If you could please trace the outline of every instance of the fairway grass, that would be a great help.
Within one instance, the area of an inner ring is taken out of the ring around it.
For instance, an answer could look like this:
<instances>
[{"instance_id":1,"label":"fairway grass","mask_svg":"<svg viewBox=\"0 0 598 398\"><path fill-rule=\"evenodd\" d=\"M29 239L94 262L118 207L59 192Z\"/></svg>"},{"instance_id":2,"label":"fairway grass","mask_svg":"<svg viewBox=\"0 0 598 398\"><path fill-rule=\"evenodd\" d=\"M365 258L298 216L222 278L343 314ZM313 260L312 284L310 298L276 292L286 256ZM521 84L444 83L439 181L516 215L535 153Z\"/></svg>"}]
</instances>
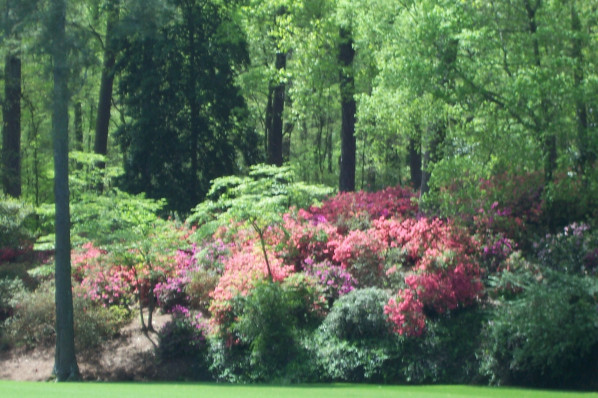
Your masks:
<instances>
[{"instance_id":1,"label":"fairway grass","mask_svg":"<svg viewBox=\"0 0 598 398\"><path fill-rule=\"evenodd\" d=\"M0 398L69 398L73 397L94 398L118 397L135 398L187 398L191 397L244 398L318 398L322 397L339 398L359 397L364 398L374 397L379 398L470 398L474 397L537 398L598 398L598 393L549 391L525 389L460 386L388 386L341 384L329 384L282 386L256 385L238 385L198 383L54 383L0 381Z\"/></svg>"}]
</instances>

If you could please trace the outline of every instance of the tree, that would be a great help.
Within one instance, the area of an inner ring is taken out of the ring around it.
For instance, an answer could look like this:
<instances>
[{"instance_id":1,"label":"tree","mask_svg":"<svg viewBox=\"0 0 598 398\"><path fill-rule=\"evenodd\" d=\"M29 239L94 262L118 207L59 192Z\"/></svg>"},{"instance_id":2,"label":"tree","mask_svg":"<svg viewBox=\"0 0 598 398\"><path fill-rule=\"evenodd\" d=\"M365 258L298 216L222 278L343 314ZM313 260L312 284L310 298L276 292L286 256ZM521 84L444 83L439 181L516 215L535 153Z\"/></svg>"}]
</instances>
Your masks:
<instances>
[{"instance_id":1,"label":"tree","mask_svg":"<svg viewBox=\"0 0 598 398\"><path fill-rule=\"evenodd\" d=\"M20 44L16 33L19 11L15 0L6 0L4 20L4 31L5 38L9 43L5 57L5 66L4 70L5 82L4 88L5 94L3 105L2 152L1 156L2 164L2 182L5 193L16 198L21 197L21 69Z\"/></svg>"},{"instance_id":2,"label":"tree","mask_svg":"<svg viewBox=\"0 0 598 398\"><path fill-rule=\"evenodd\" d=\"M354 96L355 94L355 86L353 74L353 61L355 54L351 33L347 28L341 27L339 36L340 38L339 50L340 76L341 114L342 115L341 136L341 153L339 183L339 190L343 192L355 190L356 147L355 132L356 104Z\"/></svg>"},{"instance_id":3,"label":"tree","mask_svg":"<svg viewBox=\"0 0 598 398\"><path fill-rule=\"evenodd\" d=\"M66 0L53 0L51 4L51 17L48 32L52 35L53 39L51 50L53 65L54 89L53 94L53 123L54 161L55 177L54 181L55 201L55 230L56 242L55 246L56 332L56 345L54 373L58 381L67 381L78 380L80 376L75 354L72 291L71 283L69 190L68 183L68 106L69 98L67 85L68 81L67 49L65 33Z\"/></svg>"},{"instance_id":4,"label":"tree","mask_svg":"<svg viewBox=\"0 0 598 398\"><path fill-rule=\"evenodd\" d=\"M119 19L120 5L120 0L107 0L106 5L107 20L104 44L104 56L101 77L95 130L94 153L106 156L108 147L108 137L111 109L112 96L115 73L114 67L115 67L116 54L114 34ZM105 168L105 163L99 163L100 168Z\"/></svg>"},{"instance_id":5,"label":"tree","mask_svg":"<svg viewBox=\"0 0 598 398\"><path fill-rule=\"evenodd\" d=\"M137 15L132 12L123 23L126 36L121 38L119 66L120 78L119 88L127 122L116 132L124 155L125 174L121 185L131 193L145 192L150 198L167 198L169 210L185 212L198 203L208 190L210 181L219 176L233 174L237 167L237 151L243 151L250 136L245 136L246 105L235 82L237 70L247 63L248 57L245 40L226 8L213 1L185 0L172 0L169 7L157 13L144 2L139 2L142 14Z\"/></svg>"}]
</instances>

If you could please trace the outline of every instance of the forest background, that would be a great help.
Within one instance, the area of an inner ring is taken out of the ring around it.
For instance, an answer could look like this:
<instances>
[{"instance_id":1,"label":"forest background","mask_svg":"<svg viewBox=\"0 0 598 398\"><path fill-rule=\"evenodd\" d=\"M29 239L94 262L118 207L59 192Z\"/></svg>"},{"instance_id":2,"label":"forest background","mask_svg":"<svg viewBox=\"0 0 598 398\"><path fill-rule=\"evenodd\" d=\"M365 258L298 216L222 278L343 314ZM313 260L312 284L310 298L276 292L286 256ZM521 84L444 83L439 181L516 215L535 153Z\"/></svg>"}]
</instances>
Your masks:
<instances>
[{"instance_id":1,"label":"forest background","mask_svg":"<svg viewBox=\"0 0 598 398\"><path fill-rule=\"evenodd\" d=\"M263 254L265 279L282 282L290 273L305 274L311 260L355 282L327 297L327 308L348 291L377 287L380 291L362 293L378 304L395 336L401 336L400 349L379 354L395 365L363 365L358 348L353 364L320 363L317 373L333 379L448 380L455 375L437 371L448 358L427 362L393 363L399 355L418 357L432 342L409 348L413 338L454 318L484 325L514 316L519 306L495 305L502 300L519 304L567 294L572 308L586 310L572 320L557 320L574 327L557 338L564 343L557 351L566 356L573 336L596 334L596 243L595 223L598 216L597 51L598 2L577 0L424 1L156 0L89 0L65 3L70 185L74 258L81 250L94 259L101 253L117 256L99 261L134 287L127 298L87 297L109 307L160 306L158 285L183 272L177 249L198 253L206 242L245 242ZM56 69L53 2L2 0L2 40L2 186L7 199L3 201L2 261L15 263L36 251L53 250L55 168L52 147L52 71ZM284 357L301 359L300 350L283 355L265 344L248 319L261 313L262 298L288 294L290 288L256 284L256 295L230 281L245 304L231 304L236 296L217 296L219 283L245 249L227 247L231 264L203 271L192 308L217 322L223 349L247 348L247 368L230 370L232 357L213 355L212 372L222 378L263 379ZM561 375L566 359L548 354L549 341L529 348L521 341L526 332L505 327L486 331L495 345L463 348L463 358L482 357L482 365L463 364L456 377L542 385L554 371L563 385L588 383L582 371ZM286 252L298 225L312 223L326 226L305 237L310 254ZM425 245L415 232L407 238L390 230L407 220L444 243ZM591 370L596 366L597 341L578 338L577 352ZM358 231L386 235L386 247L377 247ZM81 266L78 283L93 280L90 262L72 264ZM16 320L14 303L7 298L3 317ZM528 328L546 324L556 320L540 317ZM419 242L420 253L409 253L412 238ZM220 227L246 223L227 235ZM331 196L336 192L368 191L349 196ZM169 228L189 228L180 237ZM339 341L356 339L336 331ZM295 267L278 274L270 267ZM254 364L272 358L259 372ZM269 236L280 227L282 240ZM242 261L262 264L260 256ZM563 306L563 316L576 311Z\"/></svg>"}]
</instances>

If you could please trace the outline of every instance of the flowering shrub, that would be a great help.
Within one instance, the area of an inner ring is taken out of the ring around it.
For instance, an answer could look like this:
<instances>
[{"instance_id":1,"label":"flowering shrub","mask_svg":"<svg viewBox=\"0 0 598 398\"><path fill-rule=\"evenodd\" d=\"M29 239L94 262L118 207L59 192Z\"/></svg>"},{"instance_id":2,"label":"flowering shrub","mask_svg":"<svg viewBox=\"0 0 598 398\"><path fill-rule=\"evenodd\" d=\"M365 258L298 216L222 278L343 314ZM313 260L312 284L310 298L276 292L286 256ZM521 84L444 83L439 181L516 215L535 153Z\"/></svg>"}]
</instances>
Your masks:
<instances>
[{"instance_id":1,"label":"flowering shrub","mask_svg":"<svg viewBox=\"0 0 598 398\"><path fill-rule=\"evenodd\" d=\"M132 302L137 284L133 270L127 267L109 264L108 253L94 246L92 242L88 242L82 246L82 250L74 252L72 256L73 271L72 272L74 280L79 283L82 288L79 293L95 302L99 302L106 306L113 305L120 305L125 306Z\"/></svg>"},{"instance_id":2,"label":"flowering shrub","mask_svg":"<svg viewBox=\"0 0 598 398\"><path fill-rule=\"evenodd\" d=\"M188 357L195 357L200 360L201 353L207 351L206 342L206 335L208 331L208 324L203 318L201 314L193 316L187 307L176 305L171 308L172 320L166 323L160 330L158 334L159 339L157 350L157 355L160 359L165 360Z\"/></svg>"},{"instance_id":3,"label":"flowering shrub","mask_svg":"<svg viewBox=\"0 0 598 398\"><path fill-rule=\"evenodd\" d=\"M483 289L480 279L481 271L472 258L475 246L473 239L455 227L438 219L421 218L420 220L407 219L401 222L394 220L380 221L377 225L381 230L381 235L388 241L390 246L403 246L407 252L406 260L411 267L411 271L405 276L406 288L399 291L396 297L390 299L385 309L397 333L412 336L420 336L425 327L425 320L428 315L445 313L458 307L470 305L478 299Z\"/></svg>"},{"instance_id":4,"label":"flowering shrub","mask_svg":"<svg viewBox=\"0 0 598 398\"><path fill-rule=\"evenodd\" d=\"M282 228L285 236L282 242L282 247L278 255L283 258L286 264L294 265L295 271L300 272L307 260L321 262L333 259L334 251L330 249L328 242L340 238L336 227L327 222L323 216L315 216L305 210L302 209L297 212L288 213L283 216L283 223Z\"/></svg>"},{"instance_id":5,"label":"flowering shrub","mask_svg":"<svg viewBox=\"0 0 598 398\"><path fill-rule=\"evenodd\" d=\"M369 220L376 220L380 218L389 218L393 216L404 217L414 216L417 212L417 204L412 200L415 194L412 190L399 187L390 187L381 191L375 192L351 192L341 193L325 202L319 207L312 206L309 211L313 221L318 222L326 221L338 227L340 233L344 234L362 225L365 230L369 225Z\"/></svg>"},{"instance_id":6,"label":"flowering shrub","mask_svg":"<svg viewBox=\"0 0 598 398\"><path fill-rule=\"evenodd\" d=\"M534 250L537 258L540 263L553 269L562 271L567 273L590 274L595 274L598 268L598 234L592 231L589 225L582 223L573 223L563 228L562 232L555 234L548 234L533 245Z\"/></svg>"},{"instance_id":7,"label":"flowering shrub","mask_svg":"<svg viewBox=\"0 0 598 398\"><path fill-rule=\"evenodd\" d=\"M328 247L334 250L333 260L338 263L344 269L350 272L360 286L376 286L381 279L383 272L383 255L385 247L383 243L378 237L375 229L371 229L367 231L355 230L351 231L344 237L338 241L332 240L328 242Z\"/></svg>"},{"instance_id":8,"label":"flowering shrub","mask_svg":"<svg viewBox=\"0 0 598 398\"><path fill-rule=\"evenodd\" d=\"M357 283L356 281L350 273L339 266L334 265L327 261L319 263L314 263L312 260L308 259L304 268L307 274L313 276L318 283L322 286L325 298L330 308L336 299L350 292L356 287Z\"/></svg>"},{"instance_id":9,"label":"flowering shrub","mask_svg":"<svg viewBox=\"0 0 598 398\"><path fill-rule=\"evenodd\" d=\"M246 296L259 280L267 279L268 273L265 260L256 237L252 237L243 231L239 236L231 255L224 262L224 271L211 295L213 300L209 308L213 318L218 324L222 324L228 317L232 308L231 301L238 296ZM281 258L271 255L269 258L273 281L281 281L294 271L294 266L284 265Z\"/></svg>"}]
</instances>

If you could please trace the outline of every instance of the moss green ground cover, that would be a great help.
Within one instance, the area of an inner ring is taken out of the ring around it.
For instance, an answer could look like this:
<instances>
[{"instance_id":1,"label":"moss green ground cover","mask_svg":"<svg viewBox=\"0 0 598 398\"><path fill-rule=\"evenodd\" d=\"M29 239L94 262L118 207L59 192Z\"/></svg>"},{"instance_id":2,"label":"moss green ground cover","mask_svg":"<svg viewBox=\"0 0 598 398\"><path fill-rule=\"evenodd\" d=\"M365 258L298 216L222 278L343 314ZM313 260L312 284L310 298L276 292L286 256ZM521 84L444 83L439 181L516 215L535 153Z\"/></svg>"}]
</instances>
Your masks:
<instances>
[{"instance_id":1,"label":"moss green ground cover","mask_svg":"<svg viewBox=\"0 0 598 398\"><path fill-rule=\"evenodd\" d=\"M290 386L248 386L215 384L171 383L66 383L62 384L0 381L0 396L4 398L18 397L23 398L36 397L55 398L83 397L87 398L102 397L152 398L157 397L179 398L196 396L224 398L232 397L255 398L314 397L348 398L353 397L366 398L370 397L383 398L387 397L424 398L514 397L521 398L551 398L598 397L598 393L549 391L522 389L458 386L386 386L341 384Z\"/></svg>"}]
</instances>

